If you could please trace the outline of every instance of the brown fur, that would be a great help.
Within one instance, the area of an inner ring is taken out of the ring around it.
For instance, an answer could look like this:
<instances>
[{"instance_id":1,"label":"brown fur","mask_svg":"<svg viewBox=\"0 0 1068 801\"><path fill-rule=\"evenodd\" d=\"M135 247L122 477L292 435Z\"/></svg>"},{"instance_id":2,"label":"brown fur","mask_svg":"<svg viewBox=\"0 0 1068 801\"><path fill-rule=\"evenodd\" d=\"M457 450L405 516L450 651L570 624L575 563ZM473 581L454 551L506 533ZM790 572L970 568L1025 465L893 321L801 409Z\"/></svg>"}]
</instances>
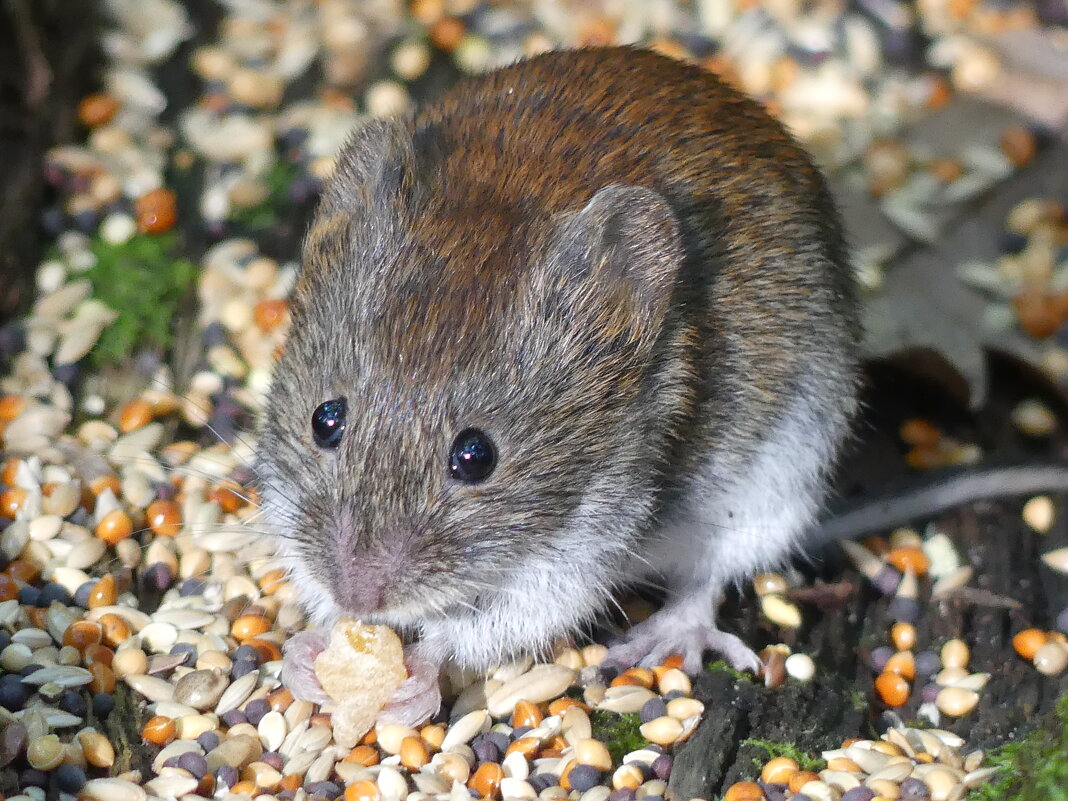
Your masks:
<instances>
[{"instance_id":1,"label":"brown fur","mask_svg":"<svg viewBox=\"0 0 1068 801\"><path fill-rule=\"evenodd\" d=\"M658 515L689 489L689 477L710 454L740 471L801 391L803 374L837 397L827 407L846 415L852 408L853 349L857 331L853 286L833 202L809 158L760 107L700 69L639 50L616 48L547 55L463 83L405 123L372 123L347 146L307 241L293 312L294 331L275 378L262 442L264 470L305 516L285 521L296 557L324 587L336 587L345 559L367 581L365 565L391 564L385 602L407 610L424 601L426 616L468 616L457 601L489 609L492 585L529 562L566 551L561 534L581 524L615 542L587 572L601 598L627 554L656 529ZM464 426L480 426L495 438L501 461L489 481L468 487L450 480L445 468L451 439ZM344 396L350 408L344 442L337 452L321 452L311 440L308 420L319 402ZM419 631L419 612L395 618ZM583 607L558 629L598 611Z\"/></svg>"}]
</instances>

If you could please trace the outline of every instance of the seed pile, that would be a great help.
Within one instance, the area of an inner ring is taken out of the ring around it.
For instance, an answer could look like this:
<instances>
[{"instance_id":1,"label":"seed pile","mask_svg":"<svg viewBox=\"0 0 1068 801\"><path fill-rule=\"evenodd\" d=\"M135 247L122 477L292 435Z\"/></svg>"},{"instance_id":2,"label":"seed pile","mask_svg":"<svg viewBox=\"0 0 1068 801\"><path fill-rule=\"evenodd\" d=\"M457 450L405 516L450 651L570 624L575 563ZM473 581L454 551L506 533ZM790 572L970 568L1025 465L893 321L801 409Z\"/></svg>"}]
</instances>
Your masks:
<instances>
[{"instance_id":1,"label":"seed pile","mask_svg":"<svg viewBox=\"0 0 1068 801\"><path fill-rule=\"evenodd\" d=\"M837 750L822 752L827 767L819 771L802 769L792 757L776 757L765 763L760 774L760 780L739 782L729 787L723 801L880 801L894 799L906 799L912 801L958 801L971 789L988 780L996 770L983 766L984 756L982 751L960 752L966 743L959 737L942 729L890 728L879 740L848 740Z\"/></svg>"},{"instance_id":2,"label":"seed pile","mask_svg":"<svg viewBox=\"0 0 1068 801\"><path fill-rule=\"evenodd\" d=\"M168 101L156 78L194 31L183 4L169 0L109 0L104 86L78 106L87 140L50 152L45 176L62 200L43 217L57 244L36 274L37 299L27 318L0 331L0 358L9 368L0 381L0 767L29 801L51 794L104 801L164 798L361 799L569 798L584 801L658 801L665 796L674 746L690 736L705 710L675 662L616 675L599 669L603 647L560 648L554 664L505 666L487 676L449 676L447 717L416 729L382 725L351 749L334 743L329 711L297 699L279 682L281 645L305 623L269 538L260 531L251 470L254 438L246 433L263 402L275 353L284 343L295 264L265 255L256 236L280 223L280 208L314 198L341 142L359 118L403 111L436 57L444 56L464 72L478 72L554 46L639 41L713 69L768 104L831 166L857 161L865 185L892 205L932 176L962 198L1029 157L1029 132L1008 131L999 151L939 161L899 149L892 137L917 114L945 103L953 86L970 89L997 75L997 59L978 42L992 31L1037 24L1031 15L990 4L933 1L919 4L916 19L879 7L833 10L782 3L478 2L474 0L418 0L408 5L342 0L228 3L215 39L195 47L188 67L200 82L199 96L171 128L159 122ZM157 321L168 316L134 289L124 301L103 302L99 265L118 254L133 260L130 275L172 275L180 296L182 271L173 230L198 226L215 243L198 259L196 367L179 394L171 371L150 356L137 357L138 389L125 393L85 370L140 299ZM873 659L879 696L892 707L902 682L931 677L928 716L964 714L984 674L967 672L967 651L946 643L936 664L914 647L919 577L929 568L943 588L968 579L970 567L943 568L949 543L898 534L886 551L858 559L878 586L895 593L901 621L889 632L894 651ZM959 787L982 779L981 756L959 757L953 735L907 729L889 731L883 741L846 743L818 776L780 762L766 769L756 798L865 799L853 783L896 783L901 797L920 780L931 798L950 798L945 770ZM791 579L768 573L755 583L764 616L785 630L802 625ZM762 651L767 685L812 679L817 669L810 656L776 644ZM1016 651L1051 675L1063 670L1063 634L1029 629L1017 634ZM633 715L644 746L621 754L598 736L596 721L604 716ZM1046 251L1052 210L1045 216L1016 212L1010 228L1029 238L1017 252ZM931 36L942 75L920 69L910 41L917 26ZM134 714L149 759L138 765L115 734L133 723ZM195 169L205 177L191 202L183 205L168 181ZM960 460L961 452L933 439L915 445ZM293 90L314 65L323 79L313 90ZM1041 412L1025 408L1020 418L1041 426ZM1064 552L1053 551L1046 562L1064 571ZM180 219L180 209L194 207L196 219Z\"/></svg>"},{"instance_id":3,"label":"seed pile","mask_svg":"<svg viewBox=\"0 0 1068 801\"><path fill-rule=\"evenodd\" d=\"M1005 218L1001 245L1002 253L993 261L969 261L958 266L959 279L986 295L990 301L986 311L988 327L995 331L1021 330L1042 343L1043 367L1062 383L1068 375L1068 352L1055 337L1063 328L1068 316L1068 216L1061 202L1054 198L1033 197L1022 200L1009 210ZM1023 410L1031 413L1020 419L1025 425L1042 426L1034 410Z\"/></svg>"}]
</instances>

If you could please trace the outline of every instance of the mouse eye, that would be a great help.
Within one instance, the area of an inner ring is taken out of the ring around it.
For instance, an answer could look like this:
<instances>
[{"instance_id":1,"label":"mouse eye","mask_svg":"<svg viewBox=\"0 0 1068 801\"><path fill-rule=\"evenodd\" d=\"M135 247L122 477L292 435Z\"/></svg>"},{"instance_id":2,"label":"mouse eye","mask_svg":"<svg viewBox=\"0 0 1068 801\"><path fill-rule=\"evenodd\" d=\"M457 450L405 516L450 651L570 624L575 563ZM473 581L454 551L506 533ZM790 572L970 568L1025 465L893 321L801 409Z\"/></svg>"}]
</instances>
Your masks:
<instances>
[{"instance_id":1,"label":"mouse eye","mask_svg":"<svg viewBox=\"0 0 1068 801\"><path fill-rule=\"evenodd\" d=\"M460 432L454 440L450 451L449 462L450 473L453 478L468 483L475 483L483 480L491 474L496 464L496 451L492 441L484 432L473 428L469 428Z\"/></svg>"},{"instance_id":2,"label":"mouse eye","mask_svg":"<svg viewBox=\"0 0 1068 801\"><path fill-rule=\"evenodd\" d=\"M311 423L314 441L320 447L326 449L335 449L340 443L345 427L345 420L347 404L344 398L329 400L319 405L313 412Z\"/></svg>"}]
</instances>

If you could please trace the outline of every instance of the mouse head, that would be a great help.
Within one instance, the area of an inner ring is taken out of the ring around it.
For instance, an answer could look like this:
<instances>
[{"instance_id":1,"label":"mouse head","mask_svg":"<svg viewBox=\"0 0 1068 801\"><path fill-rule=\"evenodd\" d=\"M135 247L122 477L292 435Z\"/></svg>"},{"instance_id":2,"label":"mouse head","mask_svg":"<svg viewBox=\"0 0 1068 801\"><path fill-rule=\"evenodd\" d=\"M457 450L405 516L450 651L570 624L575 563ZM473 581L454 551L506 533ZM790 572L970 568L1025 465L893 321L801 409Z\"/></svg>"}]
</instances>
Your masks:
<instances>
[{"instance_id":1,"label":"mouse head","mask_svg":"<svg viewBox=\"0 0 1068 801\"><path fill-rule=\"evenodd\" d=\"M634 530L651 505L651 484L669 421L684 402L685 371L669 311L682 253L675 217L658 193L634 186L610 185L591 191L570 210L549 212L504 201L485 186L448 184L435 169L435 143L422 141L396 122L368 124L346 148L305 243L303 272L293 302L291 335L276 367L259 448L259 470L268 517L277 530L307 603L320 619L342 612L414 627L429 618L476 612L498 601L504 587L570 558L592 583L609 584L612 566L633 544Z\"/></svg>"}]
</instances>

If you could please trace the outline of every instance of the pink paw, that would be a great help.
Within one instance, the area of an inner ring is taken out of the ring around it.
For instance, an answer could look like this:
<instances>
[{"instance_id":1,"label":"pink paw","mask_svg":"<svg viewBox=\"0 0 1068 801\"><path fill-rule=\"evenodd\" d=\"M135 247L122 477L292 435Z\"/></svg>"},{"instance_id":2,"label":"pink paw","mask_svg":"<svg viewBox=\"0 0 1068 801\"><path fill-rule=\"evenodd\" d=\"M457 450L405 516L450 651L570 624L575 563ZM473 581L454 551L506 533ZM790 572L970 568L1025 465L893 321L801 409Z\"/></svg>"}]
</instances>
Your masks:
<instances>
[{"instance_id":1,"label":"pink paw","mask_svg":"<svg viewBox=\"0 0 1068 801\"><path fill-rule=\"evenodd\" d=\"M380 721L400 723L413 726L433 716L441 705L441 696L438 680L440 665L421 657L417 649L412 649L404 661L409 675L380 714ZM322 705L332 701L323 689L314 671L314 660L328 645L329 633L321 628L299 632L288 639L283 649L282 683L299 699Z\"/></svg>"},{"instance_id":2,"label":"pink paw","mask_svg":"<svg viewBox=\"0 0 1068 801\"><path fill-rule=\"evenodd\" d=\"M707 650L721 655L735 670L757 673L763 666L754 651L735 635L722 631L711 621L700 623L680 620L669 606L630 629L621 641L610 647L605 662L625 667L639 665L651 667L661 664L672 654L682 654L685 672L694 674L703 671L703 656Z\"/></svg>"},{"instance_id":3,"label":"pink paw","mask_svg":"<svg viewBox=\"0 0 1068 801\"><path fill-rule=\"evenodd\" d=\"M439 683L440 664L421 658L417 650L413 650L407 656L404 662L409 676L399 687L391 700L380 714L379 721L414 726L427 720L438 712L442 700Z\"/></svg>"},{"instance_id":4,"label":"pink paw","mask_svg":"<svg viewBox=\"0 0 1068 801\"><path fill-rule=\"evenodd\" d=\"M323 689L314 671L314 659L328 646L329 634L325 629L313 629L299 632L290 637L283 646L283 663L280 680L293 694L295 698L321 705L330 702L329 698Z\"/></svg>"}]
</instances>

